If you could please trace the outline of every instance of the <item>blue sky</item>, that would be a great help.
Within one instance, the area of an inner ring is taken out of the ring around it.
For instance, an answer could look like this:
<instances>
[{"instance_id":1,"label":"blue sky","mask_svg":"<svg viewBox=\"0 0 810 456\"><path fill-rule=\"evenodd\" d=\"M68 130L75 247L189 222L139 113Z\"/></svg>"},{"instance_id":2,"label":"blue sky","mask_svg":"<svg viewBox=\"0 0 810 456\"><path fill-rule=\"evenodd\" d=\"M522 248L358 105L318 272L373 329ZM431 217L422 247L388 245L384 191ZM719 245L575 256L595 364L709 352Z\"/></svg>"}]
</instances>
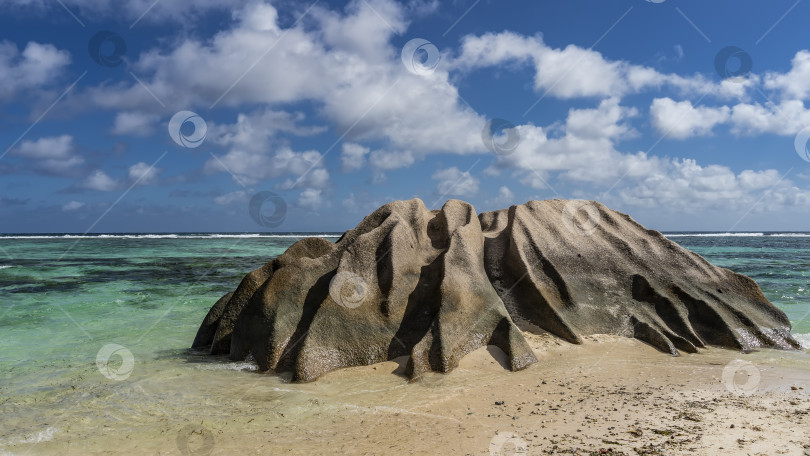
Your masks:
<instances>
[{"instance_id":1,"label":"blue sky","mask_svg":"<svg viewBox=\"0 0 810 456\"><path fill-rule=\"evenodd\" d=\"M194 2L139 0L115 6L99 0L5 0L0 27L0 232L342 231L356 225L364 215L391 200L418 197L434 209L450 198L466 199L481 212L535 199L566 198L596 199L658 230L807 230L810 225L810 164L805 143L810 134L810 36L805 32L810 3L798 1L509 1L364 0L345 2L280 2L206 0ZM197 143L187 147L196 134L184 111L198 115ZM487 125L501 125L487 141ZM177 112L180 129L169 124Z\"/></svg>"}]
</instances>

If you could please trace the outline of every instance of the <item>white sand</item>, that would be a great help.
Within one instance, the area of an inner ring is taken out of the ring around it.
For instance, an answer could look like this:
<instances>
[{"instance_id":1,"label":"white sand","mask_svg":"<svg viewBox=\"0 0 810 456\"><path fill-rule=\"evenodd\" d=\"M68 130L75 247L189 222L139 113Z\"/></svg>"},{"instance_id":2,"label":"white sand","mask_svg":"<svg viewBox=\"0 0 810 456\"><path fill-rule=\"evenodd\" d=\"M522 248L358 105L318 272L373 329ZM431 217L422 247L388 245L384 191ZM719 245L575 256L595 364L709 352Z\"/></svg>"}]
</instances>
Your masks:
<instances>
[{"instance_id":1,"label":"white sand","mask_svg":"<svg viewBox=\"0 0 810 456\"><path fill-rule=\"evenodd\" d=\"M274 376L241 371L195 369L196 376L150 374L126 386L130 394L144 394L143 406L134 410L117 410L113 398L101 398L110 404L108 418L48 423L60 429L47 441L7 445L4 450L15 454L327 454L422 454L426 455L591 454L691 454L810 455L810 354L799 352L765 351L745 355L727 350L703 350L700 354L669 357L637 341L609 336L589 336L583 346L575 346L547 337L527 335L541 362L521 372L510 373L501 366L503 355L497 348L481 349L465 357L457 370L449 374L432 374L413 384L397 374L404 361L340 370L309 384L286 384ZM182 396L185 405L178 407L171 394ZM172 384L177 392L156 394ZM751 364L729 364L738 358Z\"/></svg>"}]
</instances>

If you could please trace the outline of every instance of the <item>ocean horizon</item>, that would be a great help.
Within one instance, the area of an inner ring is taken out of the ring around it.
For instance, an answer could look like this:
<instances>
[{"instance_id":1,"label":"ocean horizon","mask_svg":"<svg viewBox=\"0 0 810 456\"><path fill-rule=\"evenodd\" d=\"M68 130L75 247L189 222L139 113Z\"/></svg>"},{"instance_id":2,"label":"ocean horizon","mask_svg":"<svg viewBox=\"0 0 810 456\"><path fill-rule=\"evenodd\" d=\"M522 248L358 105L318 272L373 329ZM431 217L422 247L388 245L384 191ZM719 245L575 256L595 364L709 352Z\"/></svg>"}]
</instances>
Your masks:
<instances>
[{"instance_id":1,"label":"ocean horizon","mask_svg":"<svg viewBox=\"0 0 810 456\"><path fill-rule=\"evenodd\" d=\"M82 320L69 311L76 305L75 315L85 315L88 307L109 306L123 310L140 309L139 319L154 311L159 317L167 306L180 306L187 311L182 320L189 330L175 348L183 348L190 344L196 326L214 301L237 285L246 272L262 266L301 238L315 236L336 241L343 232L194 232L120 233L0 233L0 318L0 327L14 329L16 323L27 327L34 321L59 322L68 333L79 328ZM810 232L744 232L674 231L662 233L675 242L704 256L712 263L751 277L760 285L768 299L788 314L794 327L793 331L806 344L810 343L810 295L806 265L810 263ZM24 356L24 352L0 354L0 360ZM60 302L58 313L44 311L53 302ZM184 296L183 291L195 286L199 291ZM35 338L35 332L21 334L22 339ZM29 313L43 319L27 320L23 317ZM19 341L12 339L1 343L16 346ZM170 302L179 296L187 299L182 303Z\"/></svg>"}]
</instances>

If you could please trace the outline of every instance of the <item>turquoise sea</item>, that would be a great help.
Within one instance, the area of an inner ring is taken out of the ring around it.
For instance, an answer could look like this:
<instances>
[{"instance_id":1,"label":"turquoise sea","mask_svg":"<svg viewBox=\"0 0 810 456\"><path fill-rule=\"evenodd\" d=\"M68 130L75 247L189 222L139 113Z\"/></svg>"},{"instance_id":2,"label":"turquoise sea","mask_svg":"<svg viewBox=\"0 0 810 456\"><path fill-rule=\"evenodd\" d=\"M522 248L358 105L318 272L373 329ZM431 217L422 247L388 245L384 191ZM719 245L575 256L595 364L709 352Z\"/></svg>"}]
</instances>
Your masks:
<instances>
[{"instance_id":1,"label":"turquoise sea","mask_svg":"<svg viewBox=\"0 0 810 456\"><path fill-rule=\"evenodd\" d=\"M186 351L209 307L223 294L235 288L244 274L268 261L304 236L317 235L335 241L340 233L230 234L36 235L0 235L0 450L0 454L24 454L31 448L79 426L100 426L114 418L134 427L155 420L154 404L159 403L167 416L188 415L191 406L201 399L192 390L211 387L199 383L200 376L219 370L218 379L233 381L228 375L252 370L252 365L219 361L193 359ZM754 278L771 301L786 312L793 323L793 333L810 348L810 233L666 233L672 240L707 257L710 261ZM97 364L99 356L109 359L109 364Z\"/></svg>"}]
</instances>

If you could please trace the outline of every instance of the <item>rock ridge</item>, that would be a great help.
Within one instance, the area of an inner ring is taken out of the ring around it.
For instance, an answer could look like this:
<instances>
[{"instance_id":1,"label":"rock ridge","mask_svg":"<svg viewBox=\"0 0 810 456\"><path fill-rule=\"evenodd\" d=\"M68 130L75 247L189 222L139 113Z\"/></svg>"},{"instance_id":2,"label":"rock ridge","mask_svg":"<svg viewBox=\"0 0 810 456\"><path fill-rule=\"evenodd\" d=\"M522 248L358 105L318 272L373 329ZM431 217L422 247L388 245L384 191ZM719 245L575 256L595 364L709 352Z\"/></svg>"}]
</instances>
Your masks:
<instances>
[{"instance_id":1,"label":"rock ridge","mask_svg":"<svg viewBox=\"0 0 810 456\"><path fill-rule=\"evenodd\" d=\"M293 381L311 381L337 368L372 364L408 355L406 374L414 380L429 371L450 372L463 356L482 346L495 345L506 353L510 370L520 370L537 361L521 331L550 333L573 344L582 343L582 336L599 333L619 334L639 339L668 354L693 353L710 345L745 351L763 348L800 349L800 345L790 334L790 323L785 314L769 302L753 279L713 265L694 252L682 248L658 232L646 229L628 216L594 201L574 200L531 201L505 209L477 214L471 204L449 199L440 210L428 210L420 199L390 202L371 213L334 243L321 238L305 238L265 265L247 274L236 289L217 301L206 316L191 346L242 361L251 354L262 370L293 373Z\"/></svg>"}]
</instances>

